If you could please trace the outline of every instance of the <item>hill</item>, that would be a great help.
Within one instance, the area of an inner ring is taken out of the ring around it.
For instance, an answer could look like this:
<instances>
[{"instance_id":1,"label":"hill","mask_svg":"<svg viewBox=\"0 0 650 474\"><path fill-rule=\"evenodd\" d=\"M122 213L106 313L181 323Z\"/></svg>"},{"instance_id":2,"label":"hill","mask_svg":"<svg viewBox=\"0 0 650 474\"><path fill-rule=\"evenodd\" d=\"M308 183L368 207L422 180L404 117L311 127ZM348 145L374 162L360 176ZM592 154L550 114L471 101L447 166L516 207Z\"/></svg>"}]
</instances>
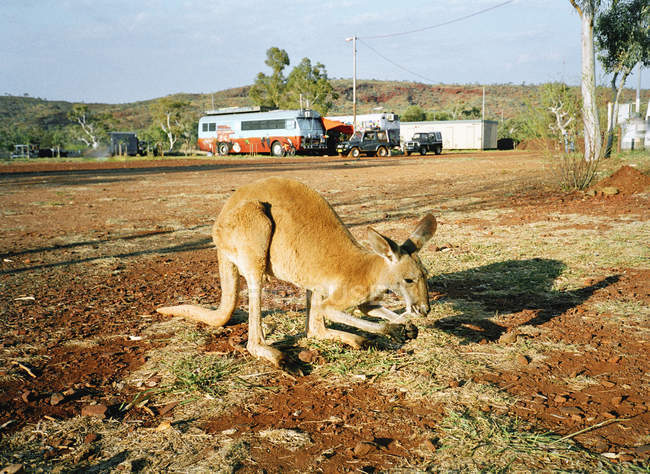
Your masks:
<instances>
[{"instance_id":1,"label":"hill","mask_svg":"<svg viewBox=\"0 0 650 474\"><path fill-rule=\"evenodd\" d=\"M528 105L537 105L539 98L539 85L496 84L492 85L432 85L413 82L397 81L359 80L357 84L357 113L369 113L380 110L402 114L411 105L417 105L434 117L438 113L446 112L447 117L452 116L462 110L481 110L483 87L486 95L486 118L497 120L514 118L525 112ZM0 148L12 147L20 135L29 140L36 141L45 134L74 125L66 116L75 103L63 101L52 101L38 98L6 95L0 97ZM151 107L157 99L120 104L87 104L92 114L102 114L109 117L112 129L141 131L152 125ZM253 105L248 97L249 85L205 94L174 94L173 97L189 101L188 113L197 120L207 108ZM333 79L332 83L339 96L330 112L332 114L350 114L352 110L352 81L348 79ZM610 94L606 88L599 88L600 104L605 104ZM625 89L622 101L634 100L634 90ZM650 97L650 90L643 90L642 100L645 105Z\"/></svg>"}]
</instances>

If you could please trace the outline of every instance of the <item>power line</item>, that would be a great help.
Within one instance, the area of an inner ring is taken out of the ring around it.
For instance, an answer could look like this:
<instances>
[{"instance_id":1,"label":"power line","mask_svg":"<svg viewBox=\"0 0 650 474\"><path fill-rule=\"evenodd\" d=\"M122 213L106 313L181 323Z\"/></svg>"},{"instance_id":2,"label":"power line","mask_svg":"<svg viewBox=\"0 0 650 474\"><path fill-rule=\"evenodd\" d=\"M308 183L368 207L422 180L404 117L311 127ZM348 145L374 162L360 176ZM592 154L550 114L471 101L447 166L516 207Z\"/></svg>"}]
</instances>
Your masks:
<instances>
[{"instance_id":1,"label":"power line","mask_svg":"<svg viewBox=\"0 0 650 474\"><path fill-rule=\"evenodd\" d=\"M514 0L509 0L502 3L467 15L454 19L434 25L413 30L403 32L381 35L362 37L365 39L377 39L386 38L405 35L424 31L436 28L447 25L467 19L487 12L501 7L514 2Z\"/></svg>"},{"instance_id":2,"label":"power line","mask_svg":"<svg viewBox=\"0 0 650 474\"><path fill-rule=\"evenodd\" d=\"M395 33L383 35L360 37L355 38L362 43L373 52L388 62L396 67L421 78L431 83L436 82L431 79L416 72L410 70L393 61L368 44L368 43L362 39L378 39L405 35L415 33L432 29L450 24L464 20L487 12L514 2L514 0L509 0L507 1L464 16L431 26L399 33Z\"/></svg>"},{"instance_id":3,"label":"power line","mask_svg":"<svg viewBox=\"0 0 650 474\"><path fill-rule=\"evenodd\" d=\"M420 74L410 70L400 65L388 58L364 41L357 37L357 40L362 43L376 54L382 58L396 67L421 78L429 82L433 83L435 81Z\"/></svg>"}]
</instances>

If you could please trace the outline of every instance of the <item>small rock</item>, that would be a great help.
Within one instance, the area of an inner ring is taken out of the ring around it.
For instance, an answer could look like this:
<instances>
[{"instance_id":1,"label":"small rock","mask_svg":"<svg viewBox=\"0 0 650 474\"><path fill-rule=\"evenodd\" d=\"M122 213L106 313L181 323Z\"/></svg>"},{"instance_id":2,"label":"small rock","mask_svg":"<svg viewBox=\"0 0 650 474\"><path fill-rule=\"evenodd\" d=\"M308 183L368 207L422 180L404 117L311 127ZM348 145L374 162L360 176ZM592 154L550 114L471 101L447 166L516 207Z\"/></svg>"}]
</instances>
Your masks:
<instances>
[{"instance_id":1,"label":"small rock","mask_svg":"<svg viewBox=\"0 0 650 474\"><path fill-rule=\"evenodd\" d=\"M169 420L164 420L153 430L158 432L163 431L164 431L172 428L171 423Z\"/></svg>"},{"instance_id":2,"label":"small rock","mask_svg":"<svg viewBox=\"0 0 650 474\"><path fill-rule=\"evenodd\" d=\"M12 464L6 466L2 468L0 468L0 474L18 474L24 472L22 464Z\"/></svg>"},{"instance_id":3,"label":"small rock","mask_svg":"<svg viewBox=\"0 0 650 474\"><path fill-rule=\"evenodd\" d=\"M528 365L529 363L529 361L528 357L522 354L517 354L516 359L517 362L522 365Z\"/></svg>"},{"instance_id":4,"label":"small rock","mask_svg":"<svg viewBox=\"0 0 650 474\"><path fill-rule=\"evenodd\" d=\"M84 441L85 444L90 444L96 441L99 437L96 433L89 433L85 436Z\"/></svg>"},{"instance_id":5,"label":"small rock","mask_svg":"<svg viewBox=\"0 0 650 474\"><path fill-rule=\"evenodd\" d=\"M171 412L179 403L180 402L170 402L162 407L159 411L159 416L164 416Z\"/></svg>"},{"instance_id":6,"label":"small rock","mask_svg":"<svg viewBox=\"0 0 650 474\"><path fill-rule=\"evenodd\" d=\"M500 336L499 341L501 343L507 344L516 342L518 337L517 333L513 332L506 332Z\"/></svg>"},{"instance_id":7,"label":"small rock","mask_svg":"<svg viewBox=\"0 0 650 474\"><path fill-rule=\"evenodd\" d=\"M147 387L151 388L155 387L161 382L162 378L160 375L155 375L157 376L153 376L145 381L144 384Z\"/></svg>"},{"instance_id":8,"label":"small rock","mask_svg":"<svg viewBox=\"0 0 650 474\"><path fill-rule=\"evenodd\" d=\"M102 404L96 404L94 405L87 405L82 407L81 414L83 416L89 416L101 418L105 418L107 410L106 405Z\"/></svg>"},{"instance_id":9,"label":"small rock","mask_svg":"<svg viewBox=\"0 0 650 474\"><path fill-rule=\"evenodd\" d=\"M569 399L569 397L565 395L557 395L554 399L555 403L566 403Z\"/></svg>"},{"instance_id":10,"label":"small rock","mask_svg":"<svg viewBox=\"0 0 650 474\"><path fill-rule=\"evenodd\" d=\"M50 398L50 405L55 406L62 402L65 398L64 394L57 392L53 392Z\"/></svg>"},{"instance_id":11,"label":"small rock","mask_svg":"<svg viewBox=\"0 0 650 474\"><path fill-rule=\"evenodd\" d=\"M368 455L372 451L376 449L375 445L370 442L363 441L356 444L353 450L354 455L357 457L362 457Z\"/></svg>"},{"instance_id":12,"label":"small rock","mask_svg":"<svg viewBox=\"0 0 650 474\"><path fill-rule=\"evenodd\" d=\"M63 392L63 396L64 395L67 397L74 395L76 393L74 389L73 388L69 388Z\"/></svg>"},{"instance_id":13,"label":"small rock","mask_svg":"<svg viewBox=\"0 0 650 474\"><path fill-rule=\"evenodd\" d=\"M638 454L643 454L650 453L650 444L646 444L644 445L638 446L634 448L634 451Z\"/></svg>"},{"instance_id":14,"label":"small rock","mask_svg":"<svg viewBox=\"0 0 650 474\"><path fill-rule=\"evenodd\" d=\"M437 447L436 446L431 439L426 439L421 445L421 447L427 450L432 451L436 451Z\"/></svg>"},{"instance_id":15,"label":"small rock","mask_svg":"<svg viewBox=\"0 0 650 474\"><path fill-rule=\"evenodd\" d=\"M623 397L621 396L616 396L611 399L611 403L615 406L619 406L623 399Z\"/></svg>"},{"instance_id":16,"label":"small rock","mask_svg":"<svg viewBox=\"0 0 650 474\"><path fill-rule=\"evenodd\" d=\"M573 406L569 406L567 407L560 407L559 410L561 413L569 415L580 415L584 412L578 407Z\"/></svg>"},{"instance_id":17,"label":"small rock","mask_svg":"<svg viewBox=\"0 0 650 474\"><path fill-rule=\"evenodd\" d=\"M619 189L615 187L611 186L607 186L609 187L604 187L600 190L604 195L608 196L615 195L619 193Z\"/></svg>"},{"instance_id":18,"label":"small rock","mask_svg":"<svg viewBox=\"0 0 650 474\"><path fill-rule=\"evenodd\" d=\"M311 363L318 357L318 353L316 351L304 350L298 354L298 358L303 362L307 363Z\"/></svg>"}]
</instances>

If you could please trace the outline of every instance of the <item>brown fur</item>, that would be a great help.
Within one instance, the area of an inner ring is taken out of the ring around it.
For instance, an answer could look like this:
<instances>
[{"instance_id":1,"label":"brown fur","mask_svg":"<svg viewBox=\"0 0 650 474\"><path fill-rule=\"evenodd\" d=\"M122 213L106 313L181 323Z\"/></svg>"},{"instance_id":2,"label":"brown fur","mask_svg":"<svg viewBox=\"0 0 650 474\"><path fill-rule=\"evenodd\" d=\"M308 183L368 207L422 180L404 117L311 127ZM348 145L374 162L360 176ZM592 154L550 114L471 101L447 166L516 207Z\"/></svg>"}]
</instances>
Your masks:
<instances>
[{"instance_id":1,"label":"brown fur","mask_svg":"<svg viewBox=\"0 0 650 474\"><path fill-rule=\"evenodd\" d=\"M391 290L403 296L410 310L422 313L429 310L426 278L416 253L435 232L436 222L432 215L425 216L407 242L400 246L369 228L368 237L373 251L366 249L357 242L328 203L318 193L298 181L281 178L270 178L246 185L235 192L225 204L214 225L213 236L218 252L222 291L220 307L215 311L191 305L160 308L159 313L182 316L216 326L225 325L236 307L239 273L247 280L249 294L249 338L247 348L254 355L279 365L282 354L265 343L261 326L261 292L264 275L273 276L307 290L309 313L307 327L307 336L338 340L359 348L365 340L361 336L325 328L325 318L375 333L394 334L402 330L406 318L378 305L377 301L385 291ZM355 306L367 314L387 319L389 323L376 323L354 317L344 311Z\"/></svg>"}]
</instances>

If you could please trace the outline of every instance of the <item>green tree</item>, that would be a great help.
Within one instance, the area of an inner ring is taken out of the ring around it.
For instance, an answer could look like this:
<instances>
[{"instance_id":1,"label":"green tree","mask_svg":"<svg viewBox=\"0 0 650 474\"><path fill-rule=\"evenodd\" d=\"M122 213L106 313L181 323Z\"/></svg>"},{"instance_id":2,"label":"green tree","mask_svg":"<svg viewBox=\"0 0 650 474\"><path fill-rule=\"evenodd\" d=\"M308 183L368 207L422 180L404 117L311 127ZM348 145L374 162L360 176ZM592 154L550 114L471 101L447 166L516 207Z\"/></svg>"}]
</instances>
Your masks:
<instances>
[{"instance_id":1,"label":"green tree","mask_svg":"<svg viewBox=\"0 0 650 474\"><path fill-rule=\"evenodd\" d=\"M581 89L582 93L583 107L584 140L585 144L584 157L585 161L596 161L600 158L601 146L600 128L596 98L595 73L594 30L594 19L600 6L600 0L568 0L581 17L581 44L582 66Z\"/></svg>"},{"instance_id":2,"label":"green tree","mask_svg":"<svg viewBox=\"0 0 650 474\"><path fill-rule=\"evenodd\" d=\"M168 143L168 152L173 151L174 147L181 136L186 126L185 122L187 119L186 110L189 104L189 102L172 97L163 97L154 103L152 109L152 115L154 123L160 128L165 135Z\"/></svg>"},{"instance_id":3,"label":"green tree","mask_svg":"<svg viewBox=\"0 0 650 474\"><path fill-rule=\"evenodd\" d=\"M571 143L574 143L577 136L577 123L580 117L580 104L579 99L573 90L565 84L557 82L544 84L540 87L540 100L543 111L545 128L547 129L548 135L556 144L557 149L564 149L565 153L569 151Z\"/></svg>"},{"instance_id":4,"label":"green tree","mask_svg":"<svg viewBox=\"0 0 650 474\"><path fill-rule=\"evenodd\" d=\"M257 75L256 79L249 92L249 96L255 104L273 108L278 108L282 107L285 97L287 82L283 72L285 67L290 64L289 58L286 51L276 47L272 47L267 50L265 64L272 69L272 74L269 76L261 72Z\"/></svg>"},{"instance_id":5,"label":"green tree","mask_svg":"<svg viewBox=\"0 0 650 474\"><path fill-rule=\"evenodd\" d=\"M420 106L416 105L411 105L406 108L405 112L401 115L400 120L404 122L415 122L422 121L426 120L426 115Z\"/></svg>"},{"instance_id":6,"label":"green tree","mask_svg":"<svg viewBox=\"0 0 650 474\"><path fill-rule=\"evenodd\" d=\"M96 150L105 132L105 117L91 112L86 104L75 104L72 109L68 114L68 118L78 124L80 128L77 132L76 139L82 142L87 146Z\"/></svg>"},{"instance_id":7,"label":"green tree","mask_svg":"<svg viewBox=\"0 0 650 474\"><path fill-rule=\"evenodd\" d=\"M597 18L595 31L597 46L600 52L599 59L606 73L612 74L611 85L613 112L607 133L607 142L605 150L605 157L609 157L611 152L620 96L629 75L635 66L640 63L646 67L650 64L650 8L646 0L612 0L610 7L602 12Z\"/></svg>"},{"instance_id":8,"label":"green tree","mask_svg":"<svg viewBox=\"0 0 650 474\"><path fill-rule=\"evenodd\" d=\"M291 108L295 108L299 106L305 106L316 110L322 115L326 115L331 108L338 95L329 81L325 65L318 63L313 67L310 58L303 58L301 62L293 68L287 79L286 90L286 98L284 105Z\"/></svg>"}]
</instances>

